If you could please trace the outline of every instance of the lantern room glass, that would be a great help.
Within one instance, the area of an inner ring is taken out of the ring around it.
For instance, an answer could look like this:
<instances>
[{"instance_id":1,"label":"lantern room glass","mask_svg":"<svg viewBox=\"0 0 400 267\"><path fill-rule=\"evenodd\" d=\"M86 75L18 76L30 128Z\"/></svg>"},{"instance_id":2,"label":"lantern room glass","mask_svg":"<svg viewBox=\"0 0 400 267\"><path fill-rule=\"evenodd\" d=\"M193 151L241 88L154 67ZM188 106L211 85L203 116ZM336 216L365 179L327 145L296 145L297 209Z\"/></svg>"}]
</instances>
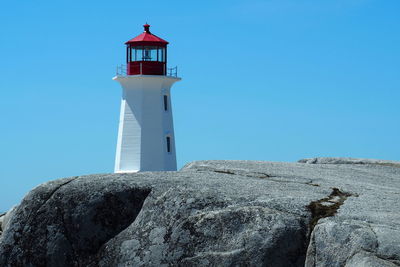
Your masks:
<instances>
[{"instance_id":1,"label":"lantern room glass","mask_svg":"<svg viewBox=\"0 0 400 267\"><path fill-rule=\"evenodd\" d=\"M138 61L152 61L165 62L165 47L149 46L136 46L134 47L130 47L129 60L129 62Z\"/></svg>"}]
</instances>

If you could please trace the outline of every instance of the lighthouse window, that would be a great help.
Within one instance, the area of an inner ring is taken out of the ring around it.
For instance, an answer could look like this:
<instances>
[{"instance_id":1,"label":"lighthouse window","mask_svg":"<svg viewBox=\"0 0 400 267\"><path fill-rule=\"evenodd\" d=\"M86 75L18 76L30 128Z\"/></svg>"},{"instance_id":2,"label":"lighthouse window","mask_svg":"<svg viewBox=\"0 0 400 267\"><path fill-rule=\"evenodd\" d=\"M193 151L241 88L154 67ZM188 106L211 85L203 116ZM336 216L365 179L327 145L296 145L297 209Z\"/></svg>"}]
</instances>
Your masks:
<instances>
[{"instance_id":1,"label":"lighthouse window","mask_svg":"<svg viewBox=\"0 0 400 267\"><path fill-rule=\"evenodd\" d=\"M163 62L165 62L165 48L161 47L159 47L158 52L158 61Z\"/></svg>"},{"instance_id":2,"label":"lighthouse window","mask_svg":"<svg viewBox=\"0 0 400 267\"><path fill-rule=\"evenodd\" d=\"M143 47L132 47L131 50L131 61L142 61L143 59Z\"/></svg>"},{"instance_id":3,"label":"lighthouse window","mask_svg":"<svg viewBox=\"0 0 400 267\"><path fill-rule=\"evenodd\" d=\"M166 95L165 94L163 98L164 102L164 110L167 111L168 109L168 96Z\"/></svg>"},{"instance_id":4,"label":"lighthouse window","mask_svg":"<svg viewBox=\"0 0 400 267\"><path fill-rule=\"evenodd\" d=\"M157 61L157 47L144 47L144 51L143 60L146 61Z\"/></svg>"},{"instance_id":5,"label":"lighthouse window","mask_svg":"<svg viewBox=\"0 0 400 267\"><path fill-rule=\"evenodd\" d=\"M166 138L167 150L167 152L170 153L171 151L171 139L168 135Z\"/></svg>"},{"instance_id":6,"label":"lighthouse window","mask_svg":"<svg viewBox=\"0 0 400 267\"><path fill-rule=\"evenodd\" d=\"M136 47L131 47L130 51L128 53L128 57L130 62L135 61L154 61L165 62L165 48L163 47L151 46L134 46Z\"/></svg>"}]
</instances>

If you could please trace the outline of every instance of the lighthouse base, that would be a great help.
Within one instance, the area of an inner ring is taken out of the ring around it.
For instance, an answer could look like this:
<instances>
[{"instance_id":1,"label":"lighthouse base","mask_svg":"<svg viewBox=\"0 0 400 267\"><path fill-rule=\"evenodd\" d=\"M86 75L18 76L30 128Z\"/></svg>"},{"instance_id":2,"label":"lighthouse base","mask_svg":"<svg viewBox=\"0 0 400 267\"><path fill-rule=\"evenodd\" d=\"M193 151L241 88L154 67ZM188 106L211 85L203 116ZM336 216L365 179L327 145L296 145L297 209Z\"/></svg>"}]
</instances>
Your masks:
<instances>
[{"instance_id":1,"label":"lighthouse base","mask_svg":"<svg viewBox=\"0 0 400 267\"><path fill-rule=\"evenodd\" d=\"M181 79L175 77L156 75L130 75L128 76L117 76L112 78L120 83L123 89L116 156L115 167L115 172L118 173L148 171L176 171L176 163L175 142L173 124L170 89L173 84Z\"/></svg>"}]
</instances>

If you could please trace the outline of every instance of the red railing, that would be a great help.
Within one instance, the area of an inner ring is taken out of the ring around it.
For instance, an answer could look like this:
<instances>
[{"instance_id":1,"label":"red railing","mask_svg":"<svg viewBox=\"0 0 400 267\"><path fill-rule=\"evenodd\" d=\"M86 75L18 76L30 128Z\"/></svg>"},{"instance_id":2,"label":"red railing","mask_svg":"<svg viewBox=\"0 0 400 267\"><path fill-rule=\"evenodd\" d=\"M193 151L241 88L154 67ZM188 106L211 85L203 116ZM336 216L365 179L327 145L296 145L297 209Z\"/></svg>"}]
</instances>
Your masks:
<instances>
[{"instance_id":1,"label":"red railing","mask_svg":"<svg viewBox=\"0 0 400 267\"><path fill-rule=\"evenodd\" d=\"M137 68L134 72L135 74L133 75L151 75L152 72L159 73L159 66L150 66L146 64L139 63L134 67ZM126 76L128 75L127 70L127 65L123 64L116 66L116 75L119 76ZM163 71L163 72L165 76L177 77L178 72L177 70L177 66L172 68L167 68L167 71Z\"/></svg>"}]
</instances>

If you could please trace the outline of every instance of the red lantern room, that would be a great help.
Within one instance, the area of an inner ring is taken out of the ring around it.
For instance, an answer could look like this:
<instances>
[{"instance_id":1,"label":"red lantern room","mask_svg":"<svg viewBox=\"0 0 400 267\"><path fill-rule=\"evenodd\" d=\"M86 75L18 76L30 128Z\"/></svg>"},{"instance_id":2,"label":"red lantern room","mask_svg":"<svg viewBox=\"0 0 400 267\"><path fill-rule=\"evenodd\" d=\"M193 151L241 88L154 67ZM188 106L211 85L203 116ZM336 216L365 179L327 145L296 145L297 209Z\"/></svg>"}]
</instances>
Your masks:
<instances>
[{"instance_id":1,"label":"red lantern room","mask_svg":"<svg viewBox=\"0 0 400 267\"><path fill-rule=\"evenodd\" d=\"M154 35L150 31L150 25L145 24L143 33L125 43L127 46L127 75L166 75L167 57L167 46L168 42Z\"/></svg>"}]
</instances>

